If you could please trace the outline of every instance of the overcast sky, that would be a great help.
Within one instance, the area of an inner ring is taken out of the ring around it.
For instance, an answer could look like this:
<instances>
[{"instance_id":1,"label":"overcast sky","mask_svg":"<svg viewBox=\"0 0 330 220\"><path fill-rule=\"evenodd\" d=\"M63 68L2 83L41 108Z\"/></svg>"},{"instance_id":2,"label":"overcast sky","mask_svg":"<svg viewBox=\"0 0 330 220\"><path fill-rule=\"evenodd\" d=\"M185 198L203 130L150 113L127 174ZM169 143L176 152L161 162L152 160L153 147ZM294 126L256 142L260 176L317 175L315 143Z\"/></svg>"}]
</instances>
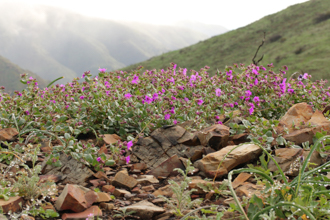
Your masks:
<instances>
[{"instance_id":1,"label":"overcast sky","mask_svg":"<svg viewBox=\"0 0 330 220\"><path fill-rule=\"evenodd\" d=\"M23 4L38 4L54 6L63 8L89 16L98 17L114 20L136 21L140 22L158 24L170 24L176 21L187 20L197 21L208 24L218 24L230 29L235 29L249 24L267 15L275 13L284 9L291 5L309 1L307 0L92 0L94 1L86 0L0 0L0 2L15 2L18 7Z\"/></svg>"}]
</instances>

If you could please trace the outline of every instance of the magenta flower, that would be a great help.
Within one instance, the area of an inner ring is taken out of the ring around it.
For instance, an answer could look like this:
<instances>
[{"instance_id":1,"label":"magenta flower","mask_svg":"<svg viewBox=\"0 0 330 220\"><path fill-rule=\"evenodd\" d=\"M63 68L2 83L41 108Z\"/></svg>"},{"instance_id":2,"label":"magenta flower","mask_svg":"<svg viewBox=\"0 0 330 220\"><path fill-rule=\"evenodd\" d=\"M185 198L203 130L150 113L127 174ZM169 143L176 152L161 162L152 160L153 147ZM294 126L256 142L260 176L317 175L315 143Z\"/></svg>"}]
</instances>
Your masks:
<instances>
[{"instance_id":1,"label":"magenta flower","mask_svg":"<svg viewBox=\"0 0 330 220\"><path fill-rule=\"evenodd\" d=\"M258 96L255 96L253 99L254 102L260 102L260 100Z\"/></svg>"},{"instance_id":2,"label":"magenta flower","mask_svg":"<svg viewBox=\"0 0 330 220\"><path fill-rule=\"evenodd\" d=\"M101 157L98 157L97 160L99 162L102 160Z\"/></svg>"},{"instance_id":3,"label":"magenta flower","mask_svg":"<svg viewBox=\"0 0 330 220\"><path fill-rule=\"evenodd\" d=\"M179 122L176 120L174 120L173 123L176 124Z\"/></svg>"},{"instance_id":4,"label":"magenta flower","mask_svg":"<svg viewBox=\"0 0 330 220\"><path fill-rule=\"evenodd\" d=\"M173 106L170 111L172 114L175 114L175 108Z\"/></svg>"},{"instance_id":5,"label":"magenta flower","mask_svg":"<svg viewBox=\"0 0 330 220\"><path fill-rule=\"evenodd\" d=\"M184 101L188 102L190 100L186 97L185 96Z\"/></svg>"},{"instance_id":6,"label":"magenta flower","mask_svg":"<svg viewBox=\"0 0 330 220\"><path fill-rule=\"evenodd\" d=\"M128 150L133 146L133 142L131 141L130 140L127 144L127 150Z\"/></svg>"},{"instance_id":7,"label":"magenta flower","mask_svg":"<svg viewBox=\"0 0 330 220\"><path fill-rule=\"evenodd\" d=\"M167 79L167 82L173 82L171 83L175 84L175 81L173 77L170 78L172 79Z\"/></svg>"},{"instance_id":8,"label":"magenta flower","mask_svg":"<svg viewBox=\"0 0 330 220\"><path fill-rule=\"evenodd\" d=\"M82 99L86 98L83 96L78 97L81 99Z\"/></svg>"},{"instance_id":9,"label":"magenta flower","mask_svg":"<svg viewBox=\"0 0 330 220\"><path fill-rule=\"evenodd\" d=\"M125 156L126 164L129 164L130 160L130 156L129 154L126 158Z\"/></svg>"},{"instance_id":10,"label":"magenta flower","mask_svg":"<svg viewBox=\"0 0 330 220\"><path fill-rule=\"evenodd\" d=\"M154 93L152 97L152 101L158 100L158 96L159 98L158 93Z\"/></svg>"},{"instance_id":11,"label":"magenta flower","mask_svg":"<svg viewBox=\"0 0 330 220\"><path fill-rule=\"evenodd\" d=\"M177 65L175 64L174 63L173 69L176 69Z\"/></svg>"},{"instance_id":12,"label":"magenta flower","mask_svg":"<svg viewBox=\"0 0 330 220\"><path fill-rule=\"evenodd\" d=\"M253 69L252 72L253 73L256 75L259 75L258 71L255 69Z\"/></svg>"},{"instance_id":13,"label":"magenta flower","mask_svg":"<svg viewBox=\"0 0 330 220\"><path fill-rule=\"evenodd\" d=\"M139 77L135 75L134 74L133 79L131 82L133 84L138 84Z\"/></svg>"},{"instance_id":14,"label":"magenta flower","mask_svg":"<svg viewBox=\"0 0 330 220\"><path fill-rule=\"evenodd\" d=\"M176 100L176 97L172 96L171 98L172 100Z\"/></svg>"},{"instance_id":15,"label":"magenta flower","mask_svg":"<svg viewBox=\"0 0 330 220\"><path fill-rule=\"evenodd\" d=\"M215 116L215 117L218 121L220 118L219 116Z\"/></svg>"},{"instance_id":16,"label":"magenta flower","mask_svg":"<svg viewBox=\"0 0 330 220\"><path fill-rule=\"evenodd\" d=\"M129 93L128 93L123 96L127 99L129 99L133 96Z\"/></svg>"},{"instance_id":17,"label":"magenta flower","mask_svg":"<svg viewBox=\"0 0 330 220\"><path fill-rule=\"evenodd\" d=\"M26 115L30 115L30 112L27 110L25 111Z\"/></svg>"},{"instance_id":18,"label":"magenta flower","mask_svg":"<svg viewBox=\"0 0 330 220\"><path fill-rule=\"evenodd\" d=\"M198 105L202 105L204 101L202 99L198 99L197 102Z\"/></svg>"},{"instance_id":19,"label":"magenta flower","mask_svg":"<svg viewBox=\"0 0 330 220\"><path fill-rule=\"evenodd\" d=\"M101 73L105 73L106 72L106 68L100 68L98 69Z\"/></svg>"},{"instance_id":20,"label":"magenta flower","mask_svg":"<svg viewBox=\"0 0 330 220\"><path fill-rule=\"evenodd\" d=\"M187 71L186 67L183 71L183 75L186 75Z\"/></svg>"},{"instance_id":21,"label":"magenta flower","mask_svg":"<svg viewBox=\"0 0 330 220\"><path fill-rule=\"evenodd\" d=\"M17 96L18 94L18 96L22 96L22 93L18 92Z\"/></svg>"},{"instance_id":22,"label":"magenta flower","mask_svg":"<svg viewBox=\"0 0 330 220\"><path fill-rule=\"evenodd\" d=\"M291 95L292 94L294 93L294 89L288 89L288 91Z\"/></svg>"},{"instance_id":23,"label":"magenta flower","mask_svg":"<svg viewBox=\"0 0 330 220\"><path fill-rule=\"evenodd\" d=\"M249 90L248 89L245 93L245 96L248 97L252 95L252 92Z\"/></svg>"},{"instance_id":24,"label":"magenta flower","mask_svg":"<svg viewBox=\"0 0 330 220\"><path fill-rule=\"evenodd\" d=\"M304 79L308 79L308 75L309 77L308 73L303 73L305 74L301 77Z\"/></svg>"},{"instance_id":25,"label":"magenta flower","mask_svg":"<svg viewBox=\"0 0 330 220\"><path fill-rule=\"evenodd\" d=\"M254 85L258 85L258 79L256 78L254 82Z\"/></svg>"},{"instance_id":26,"label":"magenta flower","mask_svg":"<svg viewBox=\"0 0 330 220\"><path fill-rule=\"evenodd\" d=\"M171 115L170 114L166 114L164 117L165 121L166 120L170 119Z\"/></svg>"},{"instance_id":27,"label":"magenta flower","mask_svg":"<svg viewBox=\"0 0 330 220\"><path fill-rule=\"evenodd\" d=\"M147 95L146 94L144 101L148 103L149 104L153 103L152 102L152 98Z\"/></svg>"},{"instance_id":28,"label":"magenta flower","mask_svg":"<svg viewBox=\"0 0 330 220\"><path fill-rule=\"evenodd\" d=\"M190 82L196 81L196 75L191 75L190 80Z\"/></svg>"},{"instance_id":29,"label":"magenta flower","mask_svg":"<svg viewBox=\"0 0 330 220\"><path fill-rule=\"evenodd\" d=\"M249 114L252 115L254 111L254 108L252 106L249 110Z\"/></svg>"}]
</instances>

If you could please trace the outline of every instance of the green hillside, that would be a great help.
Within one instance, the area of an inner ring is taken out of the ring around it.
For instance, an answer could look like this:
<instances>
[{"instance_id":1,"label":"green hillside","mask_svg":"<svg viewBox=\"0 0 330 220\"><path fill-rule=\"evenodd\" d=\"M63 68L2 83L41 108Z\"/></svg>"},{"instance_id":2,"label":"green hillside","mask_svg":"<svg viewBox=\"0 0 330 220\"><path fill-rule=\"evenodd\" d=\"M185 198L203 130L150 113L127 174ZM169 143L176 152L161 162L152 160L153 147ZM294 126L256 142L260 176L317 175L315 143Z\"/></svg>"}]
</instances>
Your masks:
<instances>
[{"instance_id":1,"label":"green hillside","mask_svg":"<svg viewBox=\"0 0 330 220\"><path fill-rule=\"evenodd\" d=\"M217 69L222 70L227 65L231 65L234 63L243 63L247 64L251 63L254 55L263 38L264 32L266 32L266 40L264 46L260 49L257 59L264 53L264 58L259 64L264 66L272 62L277 69L286 64L289 68L289 74L297 71L307 72L312 75L314 79L330 79L330 62L329 58L330 52L330 0L312 0L308 2L292 6L280 12L265 17L249 25L206 40L185 48L160 55L143 62L126 67L124 70L130 70L142 65L145 69L164 68L168 67L170 62L175 62L178 66L197 70L207 65L211 67L210 73L214 73ZM234 16L241 16L241 19L249 15L233 15ZM248 12L251 13L259 13L257 12Z\"/></svg>"},{"instance_id":2,"label":"green hillside","mask_svg":"<svg viewBox=\"0 0 330 220\"><path fill-rule=\"evenodd\" d=\"M44 80L35 74L30 71L22 69L18 65L14 64L7 59L1 56L0 57L0 86L4 86L5 88L5 92L10 93L11 93L16 90L22 91L21 90L27 87L26 86L20 82L20 74L26 73L30 76L37 79L39 86L39 87L43 88L47 86L47 81Z\"/></svg>"}]
</instances>

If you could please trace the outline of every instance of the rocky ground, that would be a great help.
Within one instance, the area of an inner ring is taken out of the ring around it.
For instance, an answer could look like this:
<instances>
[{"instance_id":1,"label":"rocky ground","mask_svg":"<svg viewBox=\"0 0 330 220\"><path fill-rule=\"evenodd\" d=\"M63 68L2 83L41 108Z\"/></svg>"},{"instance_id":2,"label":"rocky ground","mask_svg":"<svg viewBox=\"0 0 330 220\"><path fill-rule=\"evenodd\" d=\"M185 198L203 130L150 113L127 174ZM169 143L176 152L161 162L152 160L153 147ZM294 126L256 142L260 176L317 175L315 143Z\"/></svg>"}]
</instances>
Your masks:
<instances>
[{"instance_id":1,"label":"rocky ground","mask_svg":"<svg viewBox=\"0 0 330 220\"><path fill-rule=\"evenodd\" d=\"M192 161L195 168L189 175L191 179L188 189L197 189L191 194L191 199L203 198L200 207L215 205L219 211L228 208L230 203L235 203L227 188L221 192L217 191L231 169L244 167L248 164L256 164L263 150L257 145L250 143L247 138L250 133L243 133L236 135L230 135L229 122L241 124L243 119L236 117L229 119L223 119L224 124L215 124L200 131L192 133L188 131L191 122L160 128L153 131L149 137L140 138L132 147L130 164L123 162L111 167L104 167L104 171L95 171L69 156L62 154L59 158L63 165L59 168L46 164L47 159L44 155L49 152L51 147L60 144L54 141L42 143L41 149L43 153L38 156L38 162L42 167L40 182L50 180L56 183L58 195L48 201L43 209L52 209L59 213L60 217L54 219L85 219L92 216L98 216L102 219L181 219L174 215L167 202L157 196L162 195L169 198L176 199L175 194L171 188L170 179L179 183L185 180L174 168L185 170L188 158ZM283 134L284 139L299 145L307 141L311 144L316 133L324 130L330 132L330 122L324 116L328 108L323 111L313 111L311 106L305 103L300 103L291 107L282 118L273 135ZM295 163L300 157L308 154L308 150L300 148L278 148L273 150L274 157L288 178L298 175ZM234 176L233 187L240 198L261 194L263 186L257 184L251 173L242 173ZM22 212L19 203L27 204L23 197L15 196L6 201L0 198L0 205L4 214L0 215L0 220L9 218L8 212ZM0 129L0 141L17 141L15 136L18 132L13 128ZM120 138L114 134L108 134L103 137L104 145L99 149L107 155L110 150L106 147ZM310 161L316 166L327 162L327 157L322 157L315 151ZM222 219L235 219L235 213L227 212ZM11 181L15 181L8 173L0 174L0 178L5 178ZM272 171L276 171L277 167L270 161L267 167ZM184 215L198 208L193 207L183 211ZM80 140L86 142L96 142L93 138ZM35 219L31 216L21 216L20 219ZM242 144L237 149L230 151L238 144ZM17 172L17 168L11 168L10 172ZM3 163L0 166L5 170L7 165ZM279 146L274 140L273 146ZM300 126L292 126L293 122ZM214 214L210 214L209 218L214 217ZM133 214L127 213L134 210ZM117 214L122 216L113 217ZM2 142L2 147L6 146ZM216 181L211 180L216 177Z\"/></svg>"}]
</instances>

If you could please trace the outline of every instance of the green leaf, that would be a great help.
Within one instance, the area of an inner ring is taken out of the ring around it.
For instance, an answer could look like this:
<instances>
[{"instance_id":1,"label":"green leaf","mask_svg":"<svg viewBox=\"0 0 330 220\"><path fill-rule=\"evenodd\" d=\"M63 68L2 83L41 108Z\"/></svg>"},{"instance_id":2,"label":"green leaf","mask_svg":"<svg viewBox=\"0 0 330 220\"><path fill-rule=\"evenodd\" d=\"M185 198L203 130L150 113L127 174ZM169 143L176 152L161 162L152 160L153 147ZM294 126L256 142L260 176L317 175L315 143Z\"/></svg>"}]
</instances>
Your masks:
<instances>
[{"instance_id":1,"label":"green leaf","mask_svg":"<svg viewBox=\"0 0 330 220\"><path fill-rule=\"evenodd\" d=\"M64 137L66 139L68 139L72 136L70 134L66 133L65 132Z\"/></svg>"},{"instance_id":2,"label":"green leaf","mask_svg":"<svg viewBox=\"0 0 330 220\"><path fill-rule=\"evenodd\" d=\"M85 154L85 160L91 164L93 164L93 157L89 154Z\"/></svg>"}]
</instances>

